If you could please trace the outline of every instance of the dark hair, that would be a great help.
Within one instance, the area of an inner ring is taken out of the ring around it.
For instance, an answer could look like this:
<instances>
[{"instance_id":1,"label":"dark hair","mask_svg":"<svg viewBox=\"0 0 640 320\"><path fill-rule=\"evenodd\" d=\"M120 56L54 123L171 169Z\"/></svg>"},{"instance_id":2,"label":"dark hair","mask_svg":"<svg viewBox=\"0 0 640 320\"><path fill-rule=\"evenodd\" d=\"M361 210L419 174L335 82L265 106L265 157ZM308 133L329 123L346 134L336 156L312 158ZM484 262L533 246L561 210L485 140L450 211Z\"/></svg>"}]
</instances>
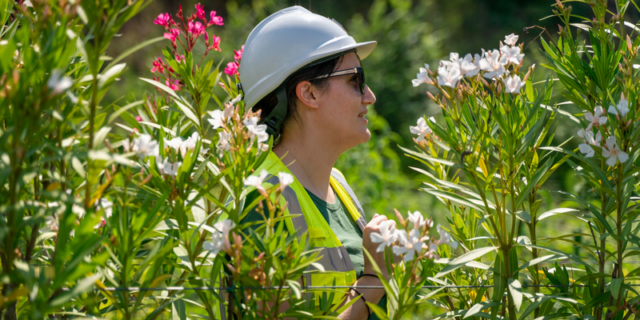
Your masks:
<instances>
[{"instance_id":1,"label":"dark hair","mask_svg":"<svg viewBox=\"0 0 640 320\"><path fill-rule=\"evenodd\" d=\"M327 89L329 84L328 78L309 80L320 76L332 73L340 64L346 54L353 51L342 52L339 56L331 57L328 60L320 62L313 62L290 75L284 83L286 89L287 103L287 114L283 123L288 122L291 117L297 117L298 113L297 108L297 101L296 88L297 84L303 81L308 81L313 85L323 90ZM262 110L260 120L263 121L275 107L278 101L276 94L276 89L258 102L252 109L253 111ZM281 126L280 133L284 129Z\"/></svg>"}]
</instances>

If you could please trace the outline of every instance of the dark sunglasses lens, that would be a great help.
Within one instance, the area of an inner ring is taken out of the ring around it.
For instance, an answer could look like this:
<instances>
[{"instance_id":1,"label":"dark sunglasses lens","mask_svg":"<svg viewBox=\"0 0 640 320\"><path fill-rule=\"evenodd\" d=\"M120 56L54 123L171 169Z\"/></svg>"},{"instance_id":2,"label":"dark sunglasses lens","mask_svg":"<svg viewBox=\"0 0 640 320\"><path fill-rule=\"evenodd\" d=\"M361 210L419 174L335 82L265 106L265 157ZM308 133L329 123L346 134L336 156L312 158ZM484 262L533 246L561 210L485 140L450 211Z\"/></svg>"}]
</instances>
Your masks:
<instances>
[{"instance_id":1,"label":"dark sunglasses lens","mask_svg":"<svg viewBox=\"0 0 640 320\"><path fill-rule=\"evenodd\" d=\"M364 69L360 67L361 68L357 68L359 81L359 85L361 94L364 94L366 86L365 82L365 78Z\"/></svg>"}]
</instances>

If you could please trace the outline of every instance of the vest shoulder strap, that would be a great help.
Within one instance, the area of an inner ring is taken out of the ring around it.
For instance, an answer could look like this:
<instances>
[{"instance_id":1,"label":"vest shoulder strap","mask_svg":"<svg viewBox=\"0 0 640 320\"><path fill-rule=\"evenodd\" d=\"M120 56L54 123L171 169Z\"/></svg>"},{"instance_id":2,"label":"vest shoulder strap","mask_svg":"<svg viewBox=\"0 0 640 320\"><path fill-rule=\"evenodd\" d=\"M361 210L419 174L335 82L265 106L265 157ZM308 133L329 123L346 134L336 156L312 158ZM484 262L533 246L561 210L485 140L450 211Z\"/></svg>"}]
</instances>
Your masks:
<instances>
[{"instance_id":1,"label":"vest shoulder strap","mask_svg":"<svg viewBox=\"0 0 640 320\"><path fill-rule=\"evenodd\" d=\"M360 203L358 199L353 191L348 184L342 173L337 169L333 168L331 173L332 181L332 186L347 208L353 219L361 230L364 232L364 228L367 223L364 212ZM335 184L336 181L339 185Z\"/></svg>"}]
</instances>

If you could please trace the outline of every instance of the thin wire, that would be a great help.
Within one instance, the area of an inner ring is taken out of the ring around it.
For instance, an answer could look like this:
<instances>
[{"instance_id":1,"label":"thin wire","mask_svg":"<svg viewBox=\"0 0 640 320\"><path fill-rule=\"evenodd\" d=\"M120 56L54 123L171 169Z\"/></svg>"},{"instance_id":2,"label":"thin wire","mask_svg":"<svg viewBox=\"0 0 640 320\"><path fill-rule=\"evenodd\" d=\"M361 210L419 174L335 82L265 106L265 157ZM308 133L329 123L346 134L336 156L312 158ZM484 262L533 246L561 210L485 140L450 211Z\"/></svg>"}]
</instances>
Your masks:
<instances>
[{"instance_id":1,"label":"thin wire","mask_svg":"<svg viewBox=\"0 0 640 320\"><path fill-rule=\"evenodd\" d=\"M107 291L175 291L200 291L223 290L236 290L240 289L245 290L287 290L292 288L289 286L284 286L280 287L276 286L266 287L184 287L174 286L172 287L114 287L96 288L96 290ZM301 288L305 289L316 290L325 289L380 289L384 289L384 286L310 286ZM421 287L424 289L437 289L441 288L456 289L492 288L495 286L493 285L468 285L464 286L446 285L442 286L434 285L426 285ZM522 285L521 288L559 288L582 287L588 287L588 285L580 284L582 285ZM629 286L638 287L640 284L628 284ZM71 289L65 287L62 291L67 291Z\"/></svg>"}]
</instances>

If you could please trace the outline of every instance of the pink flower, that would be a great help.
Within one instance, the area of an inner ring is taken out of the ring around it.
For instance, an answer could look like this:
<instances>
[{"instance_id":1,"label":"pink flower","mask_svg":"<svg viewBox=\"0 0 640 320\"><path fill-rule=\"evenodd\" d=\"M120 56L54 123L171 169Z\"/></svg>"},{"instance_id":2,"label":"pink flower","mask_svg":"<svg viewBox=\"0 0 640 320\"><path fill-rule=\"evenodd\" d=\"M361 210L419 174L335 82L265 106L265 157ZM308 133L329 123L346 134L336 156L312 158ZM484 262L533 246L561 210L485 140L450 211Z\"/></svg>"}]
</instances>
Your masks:
<instances>
[{"instance_id":1,"label":"pink flower","mask_svg":"<svg viewBox=\"0 0 640 320\"><path fill-rule=\"evenodd\" d=\"M159 14L155 20L154 19L154 24L163 26L166 28L168 28L170 24L173 24L173 20L171 16L167 13L163 13L165 14Z\"/></svg>"},{"instance_id":2,"label":"pink flower","mask_svg":"<svg viewBox=\"0 0 640 320\"><path fill-rule=\"evenodd\" d=\"M203 20L207 19L205 17L205 12L203 6L199 3L195 5L196 10L197 10L196 14L199 19Z\"/></svg>"},{"instance_id":3,"label":"pink flower","mask_svg":"<svg viewBox=\"0 0 640 320\"><path fill-rule=\"evenodd\" d=\"M160 57L158 57L157 60L153 61L153 67L151 70L152 74L153 73L157 71L161 73L164 73L164 65Z\"/></svg>"},{"instance_id":4,"label":"pink flower","mask_svg":"<svg viewBox=\"0 0 640 320\"><path fill-rule=\"evenodd\" d=\"M205 28L204 25L203 26L201 22L196 21L195 23L193 22L188 22L188 32L195 35L196 37L203 33L204 33Z\"/></svg>"},{"instance_id":5,"label":"pink flower","mask_svg":"<svg viewBox=\"0 0 640 320\"><path fill-rule=\"evenodd\" d=\"M183 55L176 55L175 58L178 63L184 62L185 60L185 56Z\"/></svg>"},{"instance_id":6,"label":"pink flower","mask_svg":"<svg viewBox=\"0 0 640 320\"><path fill-rule=\"evenodd\" d=\"M229 62L224 70L225 73L230 76L234 76L234 75L238 74L238 70L239 64L236 62Z\"/></svg>"},{"instance_id":7,"label":"pink flower","mask_svg":"<svg viewBox=\"0 0 640 320\"><path fill-rule=\"evenodd\" d=\"M219 16L216 16L216 11L211 11L210 14L210 20L209 25L214 25L222 26L223 24L223 18Z\"/></svg>"},{"instance_id":8,"label":"pink flower","mask_svg":"<svg viewBox=\"0 0 640 320\"><path fill-rule=\"evenodd\" d=\"M171 42L175 42L176 40L176 35L172 33L164 33L164 38L165 38L171 41Z\"/></svg>"},{"instance_id":9,"label":"pink flower","mask_svg":"<svg viewBox=\"0 0 640 320\"><path fill-rule=\"evenodd\" d=\"M242 57L244 48L244 45L242 45L241 49L237 51L235 49L234 52L234 58L236 61L240 61Z\"/></svg>"},{"instance_id":10,"label":"pink flower","mask_svg":"<svg viewBox=\"0 0 640 320\"><path fill-rule=\"evenodd\" d=\"M141 122L142 120L141 115L140 117L139 115L135 117L136 121Z\"/></svg>"},{"instance_id":11,"label":"pink flower","mask_svg":"<svg viewBox=\"0 0 640 320\"><path fill-rule=\"evenodd\" d=\"M215 50L221 52L220 45L220 37L218 37L214 35L212 35L212 43L210 47L208 48L211 50Z\"/></svg>"},{"instance_id":12,"label":"pink flower","mask_svg":"<svg viewBox=\"0 0 640 320\"><path fill-rule=\"evenodd\" d=\"M172 89L172 90L177 91L180 89L180 85L179 80L175 79L173 80L169 80L169 79L165 81L165 84Z\"/></svg>"}]
</instances>

